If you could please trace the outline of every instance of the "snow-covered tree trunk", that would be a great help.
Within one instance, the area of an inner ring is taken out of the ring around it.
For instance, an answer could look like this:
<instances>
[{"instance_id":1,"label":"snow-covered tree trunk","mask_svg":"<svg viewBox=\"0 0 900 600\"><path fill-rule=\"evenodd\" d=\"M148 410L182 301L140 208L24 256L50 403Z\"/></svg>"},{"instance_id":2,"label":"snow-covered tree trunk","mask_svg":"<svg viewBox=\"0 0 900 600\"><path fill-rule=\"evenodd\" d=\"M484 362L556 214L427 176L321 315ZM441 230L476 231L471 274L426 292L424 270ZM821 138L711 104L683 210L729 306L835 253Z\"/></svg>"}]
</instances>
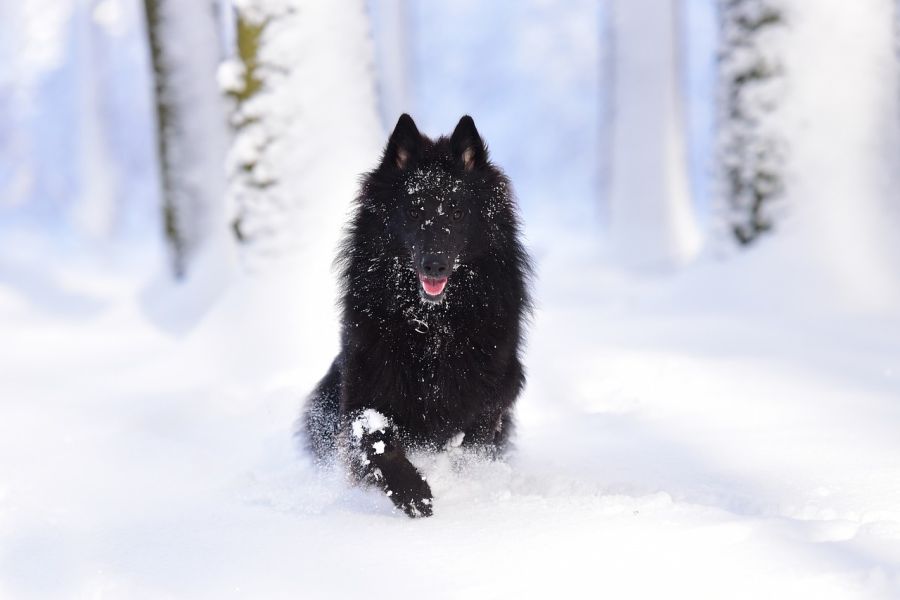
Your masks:
<instances>
[{"instance_id":1,"label":"snow-covered tree trunk","mask_svg":"<svg viewBox=\"0 0 900 600\"><path fill-rule=\"evenodd\" d=\"M784 221L787 234L801 243L798 253L801 268L825 273L834 290L865 309L890 308L900 301L900 260L896 233L900 225L900 80L894 42L894 0L870 0L851 2L844 0L782 0L790 33L783 46L785 72L790 75L778 124L789 145L785 203L790 209L790 218Z\"/></svg>"},{"instance_id":2,"label":"snow-covered tree trunk","mask_svg":"<svg viewBox=\"0 0 900 600\"><path fill-rule=\"evenodd\" d=\"M739 244L750 244L774 226L773 206L784 190L786 148L782 133L779 129L778 113L783 95L784 71L783 57L785 26L781 0L719 0L720 22L718 159L717 186L720 217ZM816 11L816 6L810 6L809 11Z\"/></svg>"},{"instance_id":3,"label":"snow-covered tree trunk","mask_svg":"<svg viewBox=\"0 0 900 600\"><path fill-rule=\"evenodd\" d=\"M676 0L615 0L612 4L613 34L613 106L610 208L611 242L618 259L634 266L658 266L682 263L693 257L699 248L700 240L695 220L689 185L684 134L684 120L680 105L678 68Z\"/></svg>"},{"instance_id":4,"label":"snow-covered tree trunk","mask_svg":"<svg viewBox=\"0 0 900 600\"><path fill-rule=\"evenodd\" d=\"M894 36L895 52L898 62L898 67L900 67L900 0L894 0Z\"/></svg>"},{"instance_id":5,"label":"snow-covered tree trunk","mask_svg":"<svg viewBox=\"0 0 900 600\"><path fill-rule=\"evenodd\" d=\"M415 113L411 105L409 41L411 23L407 0L381 0L369 3L376 44L379 102L382 120L388 130L393 127L402 113Z\"/></svg>"},{"instance_id":6,"label":"snow-covered tree trunk","mask_svg":"<svg viewBox=\"0 0 900 600\"><path fill-rule=\"evenodd\" d=\"M234 229L245 246L244 258L284 252L288 248L325 242L325 252L332 252L350 201L355 197L359 174L373 166L382 145L382 129L378 119L369 24L362 0L238 0L240 59L230 62L221 72L220 82L237 98L232 123L237 132L229 157L229 192L236 209Z\"/></svg>"},{"instance_id":7,"label":"snow-covered tree trunk","mask_svg":"<svg viewBox=\"0 0 900 600\"><path fill-rule=\"evenodd\" d=\"M233 105L230 121L235 134L232 154L242 151L238 144L248 144L252 139L247 135L258 128L261 117L250 112L251 101L256 98L262 87L259 59L259 48L262 34L270 18L260 10L252 10L245 8L234 19L235 54L220 66L219 80L222 87L231 98ZM228 159L229 192L236 214L232 216L231 228L238 241L244 242L246 225L244 216L249 210L247 206L255 195L263 196L271 181L261 178L261 169L257 170L257 155L262 149L252 148Z\"/></svg>"},{"instance_id":8,"label":"snow-covered tree trunk","mask_svg":"<svg viewBox=\"0 0 900 600\"><path fill-rule=\"evenodd\" d=\"M194 0L187 2L172 0L145 0L148 31L154 72L158 147L165 228L174 272L178 278L190 274L192 262L202 253L221 251L212 247L226 243L225 170L225 154L227 147L227 127L224 100L216 82L216 73L220 59L220 48L214 0Z\"/></svg>"},{"instance_id":9,"label":"snow-covered tree trunk","mask_svg":"<svg viewBox=\"0 0 900 600\"><path fill-rule=\"evenodd\" d=\"M81 117L76 125L79 131L79 153L75 158L79 163L82 181L80 198L73 215L76 229L93 237L105 237L112 233L118 210L116 192L120 192L109 167L111 163L110 149L99 109L103 83L99 72L101 63L97 47L104 41L95 15L83 5L74 14L74 48L75 60L83 67L76 91L78 112Z\"/></svg>"}]
</instances>

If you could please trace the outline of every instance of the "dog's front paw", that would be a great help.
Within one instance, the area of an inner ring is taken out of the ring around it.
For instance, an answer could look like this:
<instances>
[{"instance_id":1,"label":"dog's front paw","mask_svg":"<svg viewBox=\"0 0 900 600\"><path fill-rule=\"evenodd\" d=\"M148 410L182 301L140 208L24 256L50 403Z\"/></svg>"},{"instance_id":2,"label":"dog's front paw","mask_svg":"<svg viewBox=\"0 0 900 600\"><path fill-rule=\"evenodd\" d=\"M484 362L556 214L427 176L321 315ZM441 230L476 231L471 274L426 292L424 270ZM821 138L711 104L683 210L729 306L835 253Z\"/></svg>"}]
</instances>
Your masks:
<instances>
[{"instance_id":1,"label":"dog's front paw","mask_svg":"<svg viewBox=\"0 0 900 600\"><path fill-rule=\"evenodd\" d=\"M396 507L412 518L433 516L433 496L429 485L421 475L410 463L408 468L396 473L387 484L384 489Z\"/></svg>"},{"instance_id":2,"label":"dog's front paw","mask_svg":"<svg viewBox=\"0 0 900 600\"><path fill-rule=\"evenodd\" d=\"M405 512L405 514L411 518L428 517L432 516L433 512L433 500L430 489L427 483L423 481L424 490L417 495L411 495L403 499L400 494L392 495L392 499L397 507Z\"/></svg>"}]
</instances>

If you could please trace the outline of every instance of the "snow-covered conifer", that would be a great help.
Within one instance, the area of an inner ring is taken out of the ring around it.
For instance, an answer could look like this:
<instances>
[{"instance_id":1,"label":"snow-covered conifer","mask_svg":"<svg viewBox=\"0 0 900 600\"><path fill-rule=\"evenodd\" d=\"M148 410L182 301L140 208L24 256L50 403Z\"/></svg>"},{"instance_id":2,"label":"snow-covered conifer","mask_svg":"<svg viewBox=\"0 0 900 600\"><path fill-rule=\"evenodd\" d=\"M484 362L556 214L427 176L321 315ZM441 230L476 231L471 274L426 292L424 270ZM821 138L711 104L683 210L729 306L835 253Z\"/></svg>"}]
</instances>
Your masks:
<instances>
[{"instance_id":1,"label":"snow-covered conifer","mask_svg":"<svg viewBox=\"0 0 900 600\"><path fill-rule=\"evenodd\" d=\"M783 193L786 144L779 130L774 115L779 109L783 93L784 66L778 37L784 33L785 19L778 0L719 0L720 17L718 163L717 174L721 217L736 240L743 245L751 243L774 226L772 206Z\"/></svg>"}]
</instances>

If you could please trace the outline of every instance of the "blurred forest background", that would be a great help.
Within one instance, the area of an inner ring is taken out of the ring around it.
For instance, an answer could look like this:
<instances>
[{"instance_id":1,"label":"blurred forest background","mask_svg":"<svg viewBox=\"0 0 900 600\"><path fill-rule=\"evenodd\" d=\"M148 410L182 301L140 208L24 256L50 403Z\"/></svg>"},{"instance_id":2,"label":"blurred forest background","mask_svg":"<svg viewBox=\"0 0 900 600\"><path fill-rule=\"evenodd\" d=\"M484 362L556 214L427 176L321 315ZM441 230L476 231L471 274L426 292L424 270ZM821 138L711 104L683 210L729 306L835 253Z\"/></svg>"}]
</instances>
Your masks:
<instances>
[{"instance_id":1,"label":"blurred forest background","mask_svg":"<svg viewBox=\"0 0 900 600\"><path fill-rule=\"evenodd\" d=\"M1 598L320 598L372 596L449 598L612 597L777 598L900 598L900 21L896 0L0 0L0 593ZM508 462L461 462L447 453L415 458L435 494L435 517L410 524L380 495L347 487L341 475L314 469L291 435L304 398L332 362L339 338L333 258L361 173L373 167L400 113L410 112L425 134L440 135L469 113L515 188L536 270L536 308L524 352L529 381L517 406L515 451ZM414 565L396 578L398 556Z\"/></svg>"},{"instance_id":2,"label":"blurred forest background","mask_svg":"<svg viewBox=\"0 0 900 600\"><path fill-rule=\"evenodd\" d=\"M773 235L802 235L788 227L792 220L814 231L816 240L846 240L854 257L842 271L866 268L896 273L897 252L890 246L898 223L898 101L895 5L889 0L817 3L814 8L792 0L727 0L440 3L406 0L336 3L266 0L172 2L168 0L32 0L2 5L0 227L37 227L73 243L146 240L164 236L170 269L177 277L188 276L199 253L230 253L247 258L278 254L340 223L346 205L333 206L341 193L351 198L356 174L370 167L400 112L411 112L428 134L444 133L461 114L473 114L498 163L507 169L517 188L529 232L537 244L551 244L561 230L593 239L617 263L644 268L686 264L704 249L752 248Z\"/></svg>"}]
</instances>

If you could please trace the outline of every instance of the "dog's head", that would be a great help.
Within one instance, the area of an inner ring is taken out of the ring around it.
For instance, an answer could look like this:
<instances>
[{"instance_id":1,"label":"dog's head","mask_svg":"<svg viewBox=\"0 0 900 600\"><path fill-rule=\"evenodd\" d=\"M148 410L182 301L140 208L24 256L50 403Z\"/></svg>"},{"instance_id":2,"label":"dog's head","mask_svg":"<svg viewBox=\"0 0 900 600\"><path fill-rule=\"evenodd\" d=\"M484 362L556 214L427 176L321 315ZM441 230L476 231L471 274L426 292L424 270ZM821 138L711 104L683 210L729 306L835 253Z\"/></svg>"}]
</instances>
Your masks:
<instances>
[{"instance_id":1,"label":"dog's head","mask_svg":"<svg viewBox=\"0 0 900 600\"><path fill-rule=\"evenodd\" d=\"M453 286L453 275L459 265L471 260L488 251L490 227L486 225L486 189L496 172L490 165L486 148L470 116L462 117L450 137L443 137L433 140L421 134L410 115L403 114L389 139L375 177L382 184L372 191L371 201L376 203L392 247L416 273L421 299L438 304L442 300L448 286Z\"/></svg>"}]
</instances>

